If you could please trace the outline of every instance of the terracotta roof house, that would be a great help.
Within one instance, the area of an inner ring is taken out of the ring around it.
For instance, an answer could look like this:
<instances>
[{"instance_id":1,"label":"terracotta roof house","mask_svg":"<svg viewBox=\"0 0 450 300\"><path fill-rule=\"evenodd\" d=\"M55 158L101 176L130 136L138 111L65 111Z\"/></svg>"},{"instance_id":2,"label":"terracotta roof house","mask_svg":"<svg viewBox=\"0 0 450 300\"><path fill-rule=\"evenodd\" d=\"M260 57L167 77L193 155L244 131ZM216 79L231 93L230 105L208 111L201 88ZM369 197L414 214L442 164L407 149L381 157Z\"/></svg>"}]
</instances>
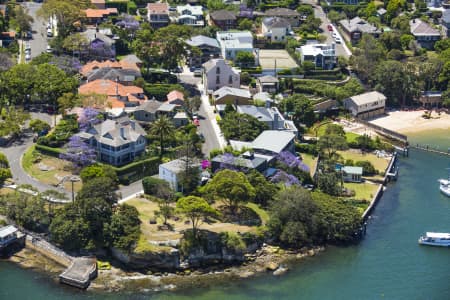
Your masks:
<instances>
[{"instance_id":1,"label":"terracotta roof house","mask_svg":"<svg viewBox=\"0 0 450 300\"><path fill-rule=\"evenodd\" d=\"M136 69L140 70L141 67L143 62L137 56L133 54L128 54L130 55L127 55L120 60L120 63L123 69L127 69L125 68L132 69Z\"/></svg>"},{"instance_id":2,"label":"terracotta roof house","mask_svg":"<svg viewBox=\"0 0 450 300\"><path fill-rule=\"evenodd\" d=\"M173 90L167 94L167 102L171 104L174 104L178 106L182 106L185 104L184 99L184 95L182 92L175 90Z\"/></svg>"},{"instance_id":3,"label":"terracotta roof house","mask_svg":"<svg viewBox=\"0 0 450 300\"><path fill-rule=\"evenodd\" d=\"M381 30L364 20L358 17L356 17L350 20L346 19L340 21L340 24L344 32L350 39L352 43L359 41L364 33L372 35L377 38L381 34Z\"/></svg>"},{"instance_id":4,"label":"terracotta roof house","mask_svg":"<svg viewBox=\"0 0 450 300\"><path fill-rule=\"evenodd\" d=\"M103 61L91 61L82 66L80 73L85 80L89 82L94 80L101 79L109 79L114 81L117 80L121 83L127 85L132 85L133 81L137 78L141 77L140 68L133 62L122 59L121 61L113 61L109 60Z\"/></svg>"},{"instance_id":5,"label":"terracotta roof house","mask_svg":"<svg viewBox=\"0 0 450 300\"><path fill-rule=\"evenodd\" d=\"M168 25L170 21L169 16L169 7L167 3L148 3L147 6L147 17L151 27L156 29L159 28L164 27Z\"/></svg>"},{"instance_id":6,"label":"terracotta roof house","mask_svg":"<svg viewBox=\"0 0 450 300\"><path fill-rule=\"evenodd\" d=\"M90 128L85 132L79 133L78 135L83 140L88 143L96 149L97 155L100 161L108 163L117 166L123 165L133 161L135 157L137 157L144 153L146 144L145 131L137 122L126 117L113 120L106 120L103 122Z\"/></svg>"},{"instance_id":7,"label":"terracotta roof house","mask_svg":"<svg viewBox=\"0 0 450 300\"><path fill-rule=\"evenodd\" d=\"M286 8L274 8L268 10L264 12L264 16L269 17L277 17L286 19L290 23L292 27L298 27L300 24L300 15L297 11Z\"/></svg>"},{"instance_id":8,"label":"terracotta roof house","mask_svg":"<svg viewBox=\"0 0 450 300\"><path fill-rule=\"evenodd\" d=\"M91 4L97 8L98 9L105 9L106 7L105 0L91 0Z\"/></svg>"},{"instance_id":9,"label":"terracotta roof house","mask_svg":"<svg viewBox=\"0 0 450 300\"><path fill-rule=\"evenodd\" d=\"M441 39L441 34L439 30L432 27L429 23L425 22L418 18L409 21L410 29L411 33L415 38L418 43L424 48L429 49L433 49L435 42Z\"/></svg>"},{"instance_id":10,"label":"terracotta roof house","mask_svg":"<svg viewBox=\"0 0 450 300\"><path fill-rule=\"evenodd\" d=\"M87 24L92 25L99 24L104 21L105 21L108 16L114 15L118 15L118 11L117 8L96 9L89 8L89 9L84 10L84 12L86 16L86 20Z\"/></svg>"},{"instance_id":11,"label":"terracotta roof house","mask_svg":"<svg viewBox=\"0 0 450 300\"><path fill-rule=\"evenodd\" d=\"M237 23L237 19L236 14L230 11L226 10L219 10L211 13L210 13L209 17L210 25L219 27L220 29L224 30L228 30L233 29L236 27Z\"/></svg>"},{"instance_id":12,"label":"terracotta roof house","mask_svg":"<svg viewBox=\"0 0 450 300\"><path fill-rule=\"evenodd\" d=\"M135 86L126 86L112 80L108 80L98 79L80 86L78 90L79 94L84 95L94 94L105 95L107 96L107 100L113 108L122 107L136 106L147 100L147 99L142 88ZM109 103L105 103L105 108Z\"/></svg>"}]
</instances>

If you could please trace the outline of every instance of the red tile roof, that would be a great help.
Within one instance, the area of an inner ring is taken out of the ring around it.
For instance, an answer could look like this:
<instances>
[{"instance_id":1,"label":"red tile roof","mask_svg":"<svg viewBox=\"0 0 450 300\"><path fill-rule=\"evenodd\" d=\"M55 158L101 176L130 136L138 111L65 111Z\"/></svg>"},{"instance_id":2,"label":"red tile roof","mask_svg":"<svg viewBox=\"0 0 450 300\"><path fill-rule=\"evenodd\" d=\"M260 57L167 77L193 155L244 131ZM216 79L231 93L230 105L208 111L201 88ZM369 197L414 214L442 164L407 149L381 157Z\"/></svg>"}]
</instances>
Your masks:
<instances>
[{"instance_id":1,"label":"red tile roof","mask_svg":"<svg viewBox=\"0 0 450 300\"><path fill-rule=\"evenodd\" d=\"M148 99L145 95L143 99L136 98L136 94L143 94L143 89L139 87L135 86L126 86L115 82L111 80L105 80L99 79L85 84L79 87L78 92L82 95L94 94L107 95L108 97L108 101L113 100L111 99L117 100L115 97L118 95L122 97L127 97L130 102L136 101L140 103ZM118 105L117 103L114 104Z\"/></svg>"},{"instance_id":2,"label":"red tile roof","mask_svg":"<svg viewBox=\"0 0 450 300\"><path fill-rule=\"evenodd\" d=\"M92 9L91 8L84 10L85 13L87 18L101 18L105 16L107 16L111 14L116 14L118 13L117 8L98 9Z\"/></svg>"},{"instance_id":3,"label":"red tile roof","mask_svg":"<svg viewBox=\"0 0 450 300\"><path fill-rule=\"evenodd\" d=\"M182 92L175 90L174 90L167 94L167 100L169 103L175 100L179 99L183 101L184 101L184 94Z\"/></svg>"},{"instance_id":4,"label":"red tile roof","mask_svg":"<svg viewBox=\"0 0 450 300\"><path fill-rule=\"evenodd\" d=\"M168 4L166 3L149 3L148 2L147 9L150 14L168 14L169 8Z\"/></svg>"}]
</instances>

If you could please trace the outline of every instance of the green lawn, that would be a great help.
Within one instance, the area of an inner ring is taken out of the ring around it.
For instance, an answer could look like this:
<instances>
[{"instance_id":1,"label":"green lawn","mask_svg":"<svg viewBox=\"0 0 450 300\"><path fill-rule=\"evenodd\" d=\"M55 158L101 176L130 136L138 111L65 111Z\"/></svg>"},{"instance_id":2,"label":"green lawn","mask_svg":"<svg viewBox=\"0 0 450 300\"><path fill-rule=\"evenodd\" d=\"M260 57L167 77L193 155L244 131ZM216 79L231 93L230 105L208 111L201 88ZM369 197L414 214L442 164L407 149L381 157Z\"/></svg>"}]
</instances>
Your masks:
<instances>
[{"instance_id":1,"label":"green lawn","mask_svg":"<svg viewBox=\"0 0 450 300\"><path fill-rule=\"evenodd\" d=\"M347 143L349 143L356 142L356 138L357 138L361 135L359 135L355 133L350 132L346 132L346 139Z\"/></svg>"},{"instance_id":2,"label":"green lawn","mask_svg":"<svg viewBox=\"0 0 450 300\"><path fill-rule=\"evenodd\" d=\"M301 153L302 161L309 167L310 171L310 175L312 176L314 171L315 170L318 159L319 158L310 154L305 153Z\"/></svg>"},{"instance_id":3,"label":"green lawn","mask_svg":"<svg viewBox=\"0 0 450 300\"><path fill-rule=\"evenodd\" d=\"M366 183L344 183L344 187L349 189L355 191L355 195L354 198L360 200L364 200L371 201L373 198L377 190L379 185L378 184Z\"/></svg>"},{"instance_id":4,"label":"green lawn","mask_svg":"<svg viewBox=\"0 0 450 300\"><path fill-rule=\"evenodd\" d=\"M254 203L248 202L245 206L251 209L256 213L257 213L260 219L261 219L262 225L266 225L269 220L269 216L267 212L258 205Z\"/></svg>"},{"instance_id":5,"label":"green lawn","mask_svg":"<svg viewBox=\"0 0 450 300\"><path fill-rule=\"evenodd\" d=\"M366 160L372 163L376 170L380 172L385 172L386 169L389 163L389 160L384 158L380 158L375 155L376 154L368 153L363 153L353 150L348 150L346 151L338 151L338 154L342 156L344 160L350 159L354 161L354 162L359 161L364 161Z\"/></svg>"}]
</instances>

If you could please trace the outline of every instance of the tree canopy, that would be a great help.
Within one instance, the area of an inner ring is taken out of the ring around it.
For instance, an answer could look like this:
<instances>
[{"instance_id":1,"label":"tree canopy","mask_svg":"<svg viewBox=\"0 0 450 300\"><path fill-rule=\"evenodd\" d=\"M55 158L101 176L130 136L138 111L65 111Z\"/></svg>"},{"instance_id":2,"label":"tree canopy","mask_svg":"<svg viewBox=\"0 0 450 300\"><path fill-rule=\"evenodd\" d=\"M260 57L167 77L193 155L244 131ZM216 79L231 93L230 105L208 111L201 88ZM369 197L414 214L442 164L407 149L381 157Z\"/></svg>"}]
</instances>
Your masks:
<instances>
[{"instance_id":1,"label":"tree canopy","mask_svg":"<svg viewBox=\"0 0 450 300\"><path fill-rule=\"evenodd\" d=\"M231 140L251 141L255 139L261 132L268 129L268 127L265 123L261 122L253 116L246 114L240 114L236 112L230 112L225 115L219 124L226 139L228 140L233 139Z\"/></svg>"}]
</instances>

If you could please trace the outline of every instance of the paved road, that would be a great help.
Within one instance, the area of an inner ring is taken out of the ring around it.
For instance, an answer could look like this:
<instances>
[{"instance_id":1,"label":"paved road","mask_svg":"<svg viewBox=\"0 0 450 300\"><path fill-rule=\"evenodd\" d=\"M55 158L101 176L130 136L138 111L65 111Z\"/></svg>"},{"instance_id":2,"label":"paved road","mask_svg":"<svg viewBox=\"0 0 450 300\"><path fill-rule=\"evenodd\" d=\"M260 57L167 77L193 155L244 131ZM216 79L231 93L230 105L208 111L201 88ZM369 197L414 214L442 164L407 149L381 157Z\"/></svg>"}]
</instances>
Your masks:
<instances>
[{"instance_id":1,"label":"paved road","mask_svg":"<svg viewBox=\"0 0 450 300\"><path fill-rule=\"evenodd\" d=\"M323 10L322 7L317 4L317 1L313 0L303 0L300 2L307 4L313 5L314 7L314 13L316 18L320 18L322 22L321 26L320 27L323 32L321 33L327 37L326 43L329 44L335 42L332 36L332 32L328 31L327 25L331 23L330 22ZM342 43L338 44L336 44L336 55L344 57L348 59L351 55L351 53L344 43L344 39L339 33L337 34L341 37Z\"/></svg>"},{"instance_id":2,"label":"paved road","mask_svg":"<svg viewBox=\"0 0 450 300\"><path fill-rule=\"evenodd\" d=\"M33 58L39 55L44 52L46 52L46 48L48 44L46 35L47 31L46 27L47 23L45 20L39 19L36 15L37 10L41 7L42 3L28 2L24 2L22 5L28 9L29 15L33 17L34 21L32 25L33 36L31 40L29 41L31 45L31 57Z\"/></svg>"}]
</instances>

